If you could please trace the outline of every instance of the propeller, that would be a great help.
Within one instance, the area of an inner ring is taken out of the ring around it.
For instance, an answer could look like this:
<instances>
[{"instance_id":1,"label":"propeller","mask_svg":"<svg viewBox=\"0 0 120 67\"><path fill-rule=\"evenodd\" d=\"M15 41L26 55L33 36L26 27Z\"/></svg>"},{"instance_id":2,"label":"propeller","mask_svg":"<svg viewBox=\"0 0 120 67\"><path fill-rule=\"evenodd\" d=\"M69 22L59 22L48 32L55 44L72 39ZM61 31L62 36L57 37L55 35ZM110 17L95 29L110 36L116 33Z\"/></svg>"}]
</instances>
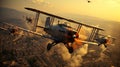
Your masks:
<instances>
[{"instance_id":1,"label":"propeller","mask_svg":"<svg viewBox=\"0 0 120 67\"><path fill-rule=\"evenodd\" d=\"M72 45L72 46L74 50L80 48L83 44L82 40L81 40L78 38L74 38L75 41L74 42Z\"/></svg>"}]
</instances>

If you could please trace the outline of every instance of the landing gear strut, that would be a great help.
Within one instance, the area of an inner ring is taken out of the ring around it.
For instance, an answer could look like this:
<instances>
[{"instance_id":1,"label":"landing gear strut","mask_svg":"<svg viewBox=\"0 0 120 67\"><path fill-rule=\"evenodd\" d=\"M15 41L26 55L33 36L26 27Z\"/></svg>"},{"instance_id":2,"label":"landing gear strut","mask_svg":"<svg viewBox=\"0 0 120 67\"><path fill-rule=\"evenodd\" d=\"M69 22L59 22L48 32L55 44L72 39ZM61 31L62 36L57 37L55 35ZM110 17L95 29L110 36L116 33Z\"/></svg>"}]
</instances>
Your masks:
<instances>
[{"instance_id":1,"label":"landing gear strut","mask_svg":"<svg viewBox=\"0 0 120 67\"><path fill-rule=\"evenodd\" d=\"M51 49L52 45L51 43L48 43L47 48L48 51Z\"/></svg>"},{"instance_id":2,"label":"landing gear strut","mask_svg":"<svg viewBox=\"0 0 120 67\"><path fill-rule=\"evenodd\" d=\"M47 48L48 52L52 47L53 46L54 46L59 43L55 42L51 42L53 43L48 43Z\"/></svg>"},{"instance_id":3,"label":"landing gear strut","mask_svg":"<svg viewBox=\"0 0 120 67\"><path fill-rule=\"evenodd\" d=\"M51 42L53 43L48 43L47 48L48 51L54 46L60 42ZM67 50L68 48L69 53L72 53L73 51L73 47L72 47L68 45L66 45Z\"/></svg>"}]
</instances>

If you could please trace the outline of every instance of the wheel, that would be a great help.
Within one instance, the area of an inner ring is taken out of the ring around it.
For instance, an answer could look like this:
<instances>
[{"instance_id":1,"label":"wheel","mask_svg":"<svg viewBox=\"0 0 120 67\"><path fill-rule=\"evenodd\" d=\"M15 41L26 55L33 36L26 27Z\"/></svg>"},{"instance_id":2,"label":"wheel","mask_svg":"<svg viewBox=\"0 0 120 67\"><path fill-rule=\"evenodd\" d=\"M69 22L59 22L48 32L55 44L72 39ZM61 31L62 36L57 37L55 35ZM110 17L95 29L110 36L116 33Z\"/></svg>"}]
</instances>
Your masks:
<instances>
[{"instance_id":1,"label":"wheel","mask_svg":"<svg viewBox=\"0 0 120 67\"><path fill-rule=\"evenodd\" d=\"M73 48L71 47L68 48L69 53L73 53Z\"/></svg>"},{"instance_id":2,"label":"wheel","mask_svg":"<svg viewBox=\"0 0 120 67\"><path fill-rule=\"evenodd\" d=\"M52 44L48 43L47 48L48 52L51 48L52 46Z\"/></svg>"}]
</instances>

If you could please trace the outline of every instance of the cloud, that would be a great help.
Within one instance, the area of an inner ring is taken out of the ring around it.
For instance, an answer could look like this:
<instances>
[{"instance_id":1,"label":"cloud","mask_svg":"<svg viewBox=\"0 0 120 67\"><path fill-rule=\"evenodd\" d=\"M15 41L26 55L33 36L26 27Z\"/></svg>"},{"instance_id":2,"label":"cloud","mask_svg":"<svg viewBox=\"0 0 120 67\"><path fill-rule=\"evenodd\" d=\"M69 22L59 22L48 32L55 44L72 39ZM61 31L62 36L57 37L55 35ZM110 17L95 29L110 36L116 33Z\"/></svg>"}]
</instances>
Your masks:
<instances>
[{"instance_id":1,"label":"cloud","mask_svg":"<svg viewBox=\"0 0 120 67\"><path fill-rule=\"evenodd\" d=\"M33 3L41 3L45 2L45 0L32 0Z\"/></svg>"},{"instance_id":2,"label":"cloud","mask_svg":"<svg viewBox=\"0 0 120 67\"><path fill-rule=\"evenodd\" d=\"M114 6L120 6L120 0L104 0L100 1L103 2L105 4L111 6L109 5Z\"/></svg>"},{"instance_id":3,"label":"cloud","mask_svg":"<svg viewBox=\"0 0 120 67\"><path fill-rule=\"evenodd\" d=\"M56 51L59 56L61 56L61 60L62 58L65 62L64 61L65 65L64 67L77 67L81 66L81 64L83 60L82 56L86 55L88 51L88 44L84 44L81 48L76 49L71 55L68 51L68 49L63 45L65 44L59 44L55 46L54 45L53 50ZM54 53L55 53L56 52L54 52Z\"/></svg>"},{"instance_id":4,"label":"cloud","mask_svg":"<svg viewBox=\"0 0 120 67\"><path fill-rule=\"evenodd\" d=\"M32 3L37 4L47 5L51 5L50 4L48 1L44 0L31 0Z\"/></svg>"},{"instance_id":5,"label":"cloud","mask_svg":"<svg viewBox=\"0 0 120 67\"><path fill-rule=\"evenodd\" d=\"M49 2L46 0L31 0L29 1L33 4L32 5L38 6L44 8L50 8L54 6Z\"/></svg>"},{"instance_id":6,"label":"cloud","mask_svg":"<svg viewBox=\"0 0 120 67\"><path fill-rule=\"evenodd\" d=\"M81 48L75 50L73 54L72 54L70 59L68 61L67 65L64 67L78 67L82 65L80 64L84 61L83 60L82 56L86 55L88 52L88 44L84 44Z\"/></svg>"}]
</instances>

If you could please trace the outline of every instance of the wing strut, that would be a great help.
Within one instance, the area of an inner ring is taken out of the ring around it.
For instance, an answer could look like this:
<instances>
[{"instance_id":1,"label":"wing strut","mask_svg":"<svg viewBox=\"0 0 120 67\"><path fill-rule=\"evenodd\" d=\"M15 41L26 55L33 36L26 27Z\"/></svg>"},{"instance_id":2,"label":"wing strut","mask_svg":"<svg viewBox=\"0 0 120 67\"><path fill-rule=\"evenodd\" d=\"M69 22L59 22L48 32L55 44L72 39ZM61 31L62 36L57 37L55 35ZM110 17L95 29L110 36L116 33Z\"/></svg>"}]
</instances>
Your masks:
<instances>
[{"instance_id":1,"label":"wing strut","mask_svg":"<svg viewBox=\"0 0 120 67\"><path fill-rule=\"evenodd\" d=\"M79 33L81 29L82 25L83 24L79 24L78 28L77 29L78 34Z\"/></svg>"},{"instance_id":2,"label":"wing strut","mask_svg":"<svg viewBox=\"0 0 120 67\"><path fill-rule=\"evenodd\" d=\"M32 31L36 32L36 28L38 23L40 13L36 12L36 15L34 23L33 30Z\"/></svg>"},{"instance_id":3,"label":"wing strut","mask_svg":"<svg viewBox=\"0 0 120 67\"><path fill-rule=\"evenodd\" d=\"M88 40L90 41L94 40L94 39L97 35L99 31L99 29L93 28L92 32Z\"/></svg>"},{"instance_id":4,"label":"wing strut","mask_svg":"<svg viewBox=\"0 0 120 67\"><path fill-rule=\"evenodd\" d=\"M54 17L51 17L51 26L52 26L55 19Z\"/></svg>"}]
</instances>

